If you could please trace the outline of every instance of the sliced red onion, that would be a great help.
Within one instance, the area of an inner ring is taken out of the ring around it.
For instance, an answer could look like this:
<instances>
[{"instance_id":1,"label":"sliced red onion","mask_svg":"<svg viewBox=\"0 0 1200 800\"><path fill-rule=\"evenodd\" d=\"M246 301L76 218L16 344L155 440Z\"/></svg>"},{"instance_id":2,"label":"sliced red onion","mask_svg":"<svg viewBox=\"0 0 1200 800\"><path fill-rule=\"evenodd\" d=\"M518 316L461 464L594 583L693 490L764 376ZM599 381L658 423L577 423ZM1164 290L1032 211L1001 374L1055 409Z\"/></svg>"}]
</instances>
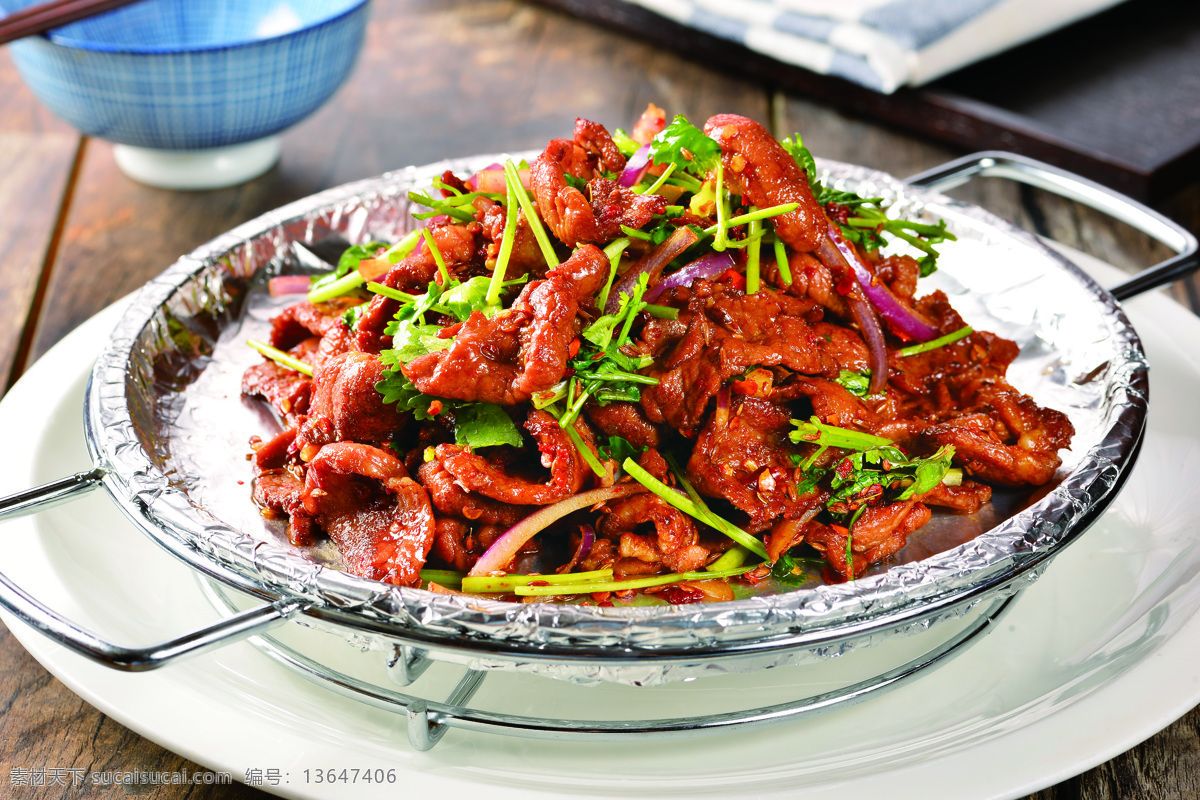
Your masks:
<instances>
[{"instance_id":1,"label":"sliced red onion","mask_svg":"<svg viewBox=\"0 0 1200 800\"><path fill-rule=\"evenodd\" d=\"M692 262L666 278L662 282L651 288L644 294L643 299L647 302L652 302L668 289L684 286L689 286L697 279L709 279L720 275L736 265L736 258L728 251L711 253Z\"/></svg>"},{"instance_id":2,"label":"sliced red onion","mask_svg":"<svg viewBox=\"0 0 1200 800\"><path fill-rule=\"evenodd\" d=\"M498 165L497 166L480 171L467 182L469 187L476 191L494 194L507 195L507 184L504 169ZM524 188L528 190L530 188L529 169L518 169L518 176Z\"/></svg>"},{"instance_id":3,"label":"sliced red onion","mask_svg":"<svg viewBox=\"0 0 1200 800\"><path fill-rule=\"evenodd\" d=\"M596 538L594 528L590 525L583 525L581 528L581 540L573 560L577 563L588 557L594 544Z\"/></svg>"},{"instance_id":4,"label":"sliced red onion","mask_svg":"<svg viewBox=\"0 0 1200 800\"><path fill-rule=\"evenodd\" d=\"M634 186L641 180L652 165L650 158L650 144L645 144L638 149L628 160L619 180L621 186L627 188Z\"/></svg>"},{"instance_id":5,"label":"sliced red onion","mask_svg":"<svg viewBox=\"0 0 1200 800\"><path fill-rule=\"evenodd\" d=\"M845 239L841 231L835 223L830 222L827 233L826 242L830 241L851 269L864 294L881 316L902 333L921 343L941 335L937 328L919 316L915 311L904 304L880 281L866 267L852 244Z\"/></svg>"},{"instance_id":6,"label":"sliced red onion","mask_svg":"<svg viewBox=\"0 0 1200 800\"><path fill-rule=\"evenodd\" d=\"M467 179L464 182L471 191L480 191L478 187L479 181L479 175L484 172L490 172L497 171L503 172L503 165L498 163L494 163L485 167L478 172Z\"/></svg>"},{"instance_id":7,"label":"sliced red onion","mask_svg":"<svg viewBox=\"0 0 1200 800\"><path fill-rule=\"evenodd\" d=\"M862 279L857 279L853 285L855 290L845 295L848 306L868 348L868 363L871 373L868 391L872 394L880 392L886 385L888 374L887 349L881 325L874 309L864 298L865 287L861 284ZM826 237L822 239L816 250L817 257L837 275L853 274L857 277L856 265L864 270L851 246L842 236L835 223L830 220Z\"/></svg>"},{"instance_id":8,"label":"sliced red onion","mask_svg":"<svg viewBox=\"0 0 1200 800\"><path fill-rule=\"evenodd\" d=\"M620 304L621 293L632 296L633 288L641 274L647 274L649 278L649 286L654 287L659 276L667 265L698 240L697 234L687 225L678 229L667 239L644 255L620 280L609 294L605 309L606 314L615 313Z\"/></svg>"},{"instance_id":9,"label":"sliced red onion","mask_svg":"<svg viewBox=\"0 0 1200 800\"><path fill-rule=\"evenodd\" d=\"M306 293L311 289L311 281L309 276L299 275L288 275L284 276L277 276L270 279L268 287L270 296L274 297L293 294Z\"/></svg>"},{"instance_id":10,"label":"sliced red onion","mask_svg":"<svg viewBox=\"0 0 1200 800\"><path fill-rule=\"evenodd\" d=\"M517 553L532 537L555 521L575 511L603 502L627 495L647 491L639 483L624 483L580 493L552 505L543 507L518 522L498 538L479 559L471 570L468 576L486 576L505 570Z\"/></svg>"}]
</instances>

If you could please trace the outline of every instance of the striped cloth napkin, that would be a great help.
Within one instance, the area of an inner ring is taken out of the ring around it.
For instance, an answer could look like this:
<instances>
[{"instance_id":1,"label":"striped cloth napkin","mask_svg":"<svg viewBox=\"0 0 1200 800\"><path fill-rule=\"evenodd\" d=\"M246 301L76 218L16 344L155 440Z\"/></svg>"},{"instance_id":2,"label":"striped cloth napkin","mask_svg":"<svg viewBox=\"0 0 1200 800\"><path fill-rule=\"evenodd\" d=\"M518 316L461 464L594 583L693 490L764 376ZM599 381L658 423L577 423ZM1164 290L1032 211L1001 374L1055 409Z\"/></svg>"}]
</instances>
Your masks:
<instances>
[{"instance_id":1,"label":"striped cloth napkin","mask_svg":"<svg viewBox=\"0 0 1200 800\"><path fill-rule=\"evenodd\" d=\"M677 22L738 43L782 62L846 79L888 94L905 85L918 85L1114 5L1123 0L624 0Z\"/></svg>"}]
</instances>

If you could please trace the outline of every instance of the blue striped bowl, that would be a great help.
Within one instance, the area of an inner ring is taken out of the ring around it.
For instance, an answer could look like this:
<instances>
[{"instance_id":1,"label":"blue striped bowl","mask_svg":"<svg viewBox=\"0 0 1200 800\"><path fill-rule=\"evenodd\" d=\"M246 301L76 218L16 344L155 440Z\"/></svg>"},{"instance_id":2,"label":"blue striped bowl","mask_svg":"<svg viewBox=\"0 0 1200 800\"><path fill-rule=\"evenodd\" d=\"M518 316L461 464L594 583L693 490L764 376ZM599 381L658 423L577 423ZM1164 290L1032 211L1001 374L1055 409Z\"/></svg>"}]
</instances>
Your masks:
<instances>
[{"instance_id":1,"label":"blue striped bowl","mask_svg":"<svg viewBox=\"0 0 1200 800\"><path fill-rule=\"evenodd\" d=\"M136 147L181 151L223 147L262 139L293 125L319 108L350 75L364 40L368 0L145 0L141 3L10 44L10 52L26 84L50 110L85 134ZM11 13L38 0L0 0L0 11Z\"/></svg>"}]
</instances>

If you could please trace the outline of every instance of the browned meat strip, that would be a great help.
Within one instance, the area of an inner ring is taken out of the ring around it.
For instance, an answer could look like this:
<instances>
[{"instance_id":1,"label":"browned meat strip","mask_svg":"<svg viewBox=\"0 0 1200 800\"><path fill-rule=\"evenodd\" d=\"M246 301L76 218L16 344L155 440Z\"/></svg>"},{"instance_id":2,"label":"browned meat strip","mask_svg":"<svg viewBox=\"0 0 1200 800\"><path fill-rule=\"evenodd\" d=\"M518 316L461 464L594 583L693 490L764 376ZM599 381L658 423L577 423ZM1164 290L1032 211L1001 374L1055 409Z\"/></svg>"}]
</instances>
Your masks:
<instances>
[{"instance_id":1,"label":"browned meat strip","mask_svg":"<svg viewBox=\"0 0 1200 800\"><path fill-rule=\"evenodd\" d=\"M620 235L621 224L639 228L647 223L653 215L665 213L666 198L656 195L638 195L611 180L594 176L580 166L587 158L581 159L580 153L587 153L587 147L596 147L594 134L586 136L584 145L579 144L580 128L577 122L576 142L560 139L552 140L531 166L530 179L540 215L556 237L571 248L580 243L603 244ZM565 180L567 174L580 178L591 178L588 187L592 202ZM598 148L607 163L616 163L605 147ZM616 155L623 167L624 160L617 151ZM586 125L596 125L580 119Z\"/></svg>"},{"instance_id":2,"label":"browned meat strip","mask_svg":"<svg viewBox=\"0 0 1200 800\"><path fill-rule=\"evenodd\" d=\"M343 442L324 446L309 465L298 515L306 515L314 519L336 543L349 571L361 576L403 586L417 586L420 582L419 572L433 543L434 517L426 491L408 476L401 462L387 451L367 445Z\"/></svg>"},{"instance_id":3,"label":"browned meat strip","mask_svg":"<svg viewBox=\"0 0 1200 800\"><path fill-rule=\"evenodd\" d=\"M580 491L591 470L556 420L544 411L532 410L524 426L533 436L542 455L542 463L551 470L548 484L513 474L493 462L460 446L444 444L436 448L436 458L464 489L504 502L522 505L543 505L556 502ZM575 426L586 446L595 451L590 430L580 419Z\"/></svg>"},{"instance_id":4,"label":"browned meat strip","mask_svg":"<svg viewBox=\"0 0 1200 800\"><path fill-rule=\"evenodd\" d=\"M461 520L449 517L439 517L435 524L434 542L430 554L430 558L436 558L441 564L450 569L465 573L469 571L479 556L472 553L467 541L470 534L470 527Z\"/></svg>"},{"instance_id":5,"label":"browned meat strip","mask_svg":"<svg viewBox=\"0 0 1200 800\"><path fill-rule=\"evenodd\" d=\"M819 309L809 302L765 289L749 296L727 285L701 280L694 282L686 310L679 317L689 325L684 335L649 374L659 380L658 385L645 387L640 400L651 422L665 422L687 434L701 425L710 399L725 381L755 366L781 366L799 373L837 377L843 368L856 371L866 366L866 349L856 332L821 322L810 322L805 319Z\"/></svg>"},{"instance_id":6,"label":"browned meat strip","mask_svg":"<svg viewBox=\"0 0 1200 800\"><path fill-rule=\"evenodd\" d=\"M578 332L577 314L580 299L596 289L608 269L608 260L598 248L588 245L578 249L570 259L549 272L546 280L528 284L509 310L489 319L477 311L460 327L452 347L415 359L403 368L404 373L421 392L438 397L512 405L527 401L537 392L546 390L562 379L566 369L570 344Z\"/></svg>"},{"instance_id":7,"label":"browned meat strip","mask_svg":"<svg viewBox=\"0 0 1200 800\"><path fill-rule=\"evenodd\" d=\"M252 497L255 503L263 509L264 516L276 517L285 515L291 519L301 518L299 524L288 524L287 535L290 543L296 546L308 546L314 543L312 526L304 522L301 507L304 484L290 472L282 469L272 469L261 473L254 479Z\"/></svg>"},{"instance_id":8,"label":"browned meat strip","mask_svg":"<svg viewBox=\"0 0 1200 800\"><path fill-rule=\"evenodd\" d=\"M442 513L482 524L498 524L508 528L525 516L524 509L477 494L465 491L436 459L423 463L418 470L418 477L430 494L431 500L436 509Z\"/></svg>"},{"instance_id":9,"label":"browned meat strip","mask_svg":"<svg viewBox=\"0 0 1200 800\"><path fill-rule=\"evenodd\" d=\"M407 418L382 402L382 395L373 389L387 371L376 355L362 352L350 352L328 359L314 374L314 389L308 419L301 427L298 442L300 449L341 441L386 444L403 426Z\"/></svg>"},{"instance_id":10,"label":"browned meat strip","mask_svg":"<svg viewBox=\"0 0 1200 800\"><path fill-rule=\"evenodd\" d=\"M813 251L824 237L825 215L813 196L806 176L794 160L760 123L745 117L729 114L720 114L710 118L704 125L704 132L716 140L722 149L722 161L726 179L732 190L744 197L745 201L760 208L795 202L800 204L797 209L773 218L778 234L794 249L804 252Z\"/></svg>"},{"instance_id":11,"label":"browned meat strip","mask_svg":"<svg viewBox=\"0 0 1200 800\"><path fill-rule=\"evenodd\" d=\"M969 394L978 382L1003 379L1008 366L1019 353L1014 342L987 332L976 332L948 345L916 355L901 358L892 353L889 357L889 381L891 386L913 396L905 412L927 417L935 415L947 400L962 407L970 403L970 398L962 396L964 389ZM922 297L917 303L916 309L936 324L940 334L947 334L960 330L966 325L941 291Z\"/></svg>"},{"instance_id":12,"label":"browned meat strip","mask_svg":"<svg viewBox=\"0 0 1200 800\"><path fill-rule=\"evenodd\" d=\"M973 513L979 510L991 499L992 491L991 487L971 480L964 480L960 486L949 486L941 482L931 490L914 498L927 505L950 508L963 513Z\"/></svg>"},{"instance_id":13,"label":"browned meat strip","mask_svg":"<svg viewBox=\"0 0 1200 800\"><path fill-rule=\"evenodd\" d=\"M1057 451L1068 447L1075 430L1068 418L1059 411L1040 407L1030 398L1005 385L987 383L975 394L976 410L924 429L923 437L938 445L952 445L956 448L955 459L970 474L1004 486L1042 485L1051 480L1062 460Z\"/></svg>"},{"instance_id":14,"label":"browned meat strip","mask_svg":"<svg viewBox=\"0 0 1200 800\"><path fill-rule=\"evenodd\" d=\"M262 471L283 468L294 451L294 444L297 433L296 428L288 428L265 442L261 442L254 453L254 465L256 470Z\"/></svg>"},{"instance_id":15,"label":"browned meat strip","mask_svg":"<svg viewBox=\"0 0 1200 800\"><path fill-rule=\"evenodd\" d=\"M620 436L636 447L657 447L662 438L658 429L646 416L641 406L633 403L616 402L605 406L590 404L585 407L589 418L603 434Z\"/></svg>"},{"instance_id":16,"label":"browned meat strip","mask_svg":"<svg viewBox=\"0 0 1200 800\"><path fill-rule=\"evenodd\" d=\"M867 568L892 556L905 545L908 535L928 522L932 513L921 503L910 500L876 507L867 507L854 526L852 536L844 527L815 524L810 524L806 529L806 541L823 554L827 560L826 580L832 582L844 581L851 577L860 577ZM846 558L846 542L850 539L853 563L849 565Z\"/></svg>"},{"instance_id":17,"label":"browned meat strip","mask_svg":"<svg viewBox=\"0 0 1200 800\"><path fill-rule=\"evenodd\" d=\"M824 501L825 490L815 488L804 494L797 494L796 471L791 456L800 452L787 438L791 425L791 415L788 410L762 399L744 397L733 401L725 410L719 405L698 437L687 467L688 477L702 494L726 499L751 517L746 530L757 532L766 529L773 520L781 516L797 519Z\"/></svg>"},{"instance_id":18,"label":"browned meat strip","mask_svg":"<svg viewBox=\"0 0 1200 800\"><path fill-rule=\"evenodd\" d=\"M315 304L305 301L292 305L273 318L270 344L278 349L288 350L304 340L314 336L323 337L339 326L344 328L341 318L346 310L360 302L356 297L342 297L323 303Z\"/></svg>"},{"instance_id":19,"label":"browned meat strip","mask_svg":"<svg viewBox=\"0 0 1200 800\"><path fill-rule=\"evenodd\" d=\"M699 570L706 562L710 552L697 544L697 531L690 519L655 495L647 493L635 495L610 504L608 512L599 522L599 532L612 537L620 536L620 556L635 557L642 561L661 561L671 572L686 572ZM644 522L653 524L656 534L655 541L641 541L633 531Z\"/></svg>"},{"instance_id":20,"label":"browned meat strip","mask_svg":"<svg viewBox=\"0 0 1200 800\"><path fill-rule=\"evenodd\" d=\"M606 128L601 124L582 118L577 118L575 124L575 131L574 135L575 143L581 147L587 152L598 159L600 167L609 172L619 173L624 169L626 161Z\"/></svg>"}]
</instances>

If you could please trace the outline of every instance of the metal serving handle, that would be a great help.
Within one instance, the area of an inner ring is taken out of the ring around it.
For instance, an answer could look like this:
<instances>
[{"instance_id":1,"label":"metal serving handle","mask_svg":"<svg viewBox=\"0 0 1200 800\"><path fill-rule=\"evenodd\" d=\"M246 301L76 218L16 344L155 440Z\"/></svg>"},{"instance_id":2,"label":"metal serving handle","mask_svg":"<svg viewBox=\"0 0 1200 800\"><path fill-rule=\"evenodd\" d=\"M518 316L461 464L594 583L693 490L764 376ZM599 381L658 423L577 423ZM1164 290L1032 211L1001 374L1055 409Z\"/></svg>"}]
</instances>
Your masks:
<instances>
[{"instance_id":1,"label":"metal serving handle","mask_svg":"<svg viewBox=\"0 0 1200 800\"><path fill-rule=\"evenodd\" d=\"M286 620L308 606L295 600L281 600L239 613L209 626L158 644L136 647L116 645L95 635L51 609L24 591L0 572L0 606L37 631L59 644L98 663L118 670L134 672L152 670L185 656L199 654L263 631ZM75 499L101 485L106 471L99 467L0 499L0 522L26 515Z\"/></svg>"},{"instance_id":2,"label":"metal serving handle","mask_svg":"<svg viewBox=\"0 0 1200 800\"><path fill-rule=\"evenodd\" d=\"M1070 172L1030 158L1002 151L986 151L965 156L909 177L906 183L938 191L945 191L964 184L976 177L993 177L1004 178L1036 187L1089 206L1131 226L1167 246L1178 254L1146 269L1109 290L1116 299L1123 301L1180 279L1200 267L1199 245L1195 236L1184 227L1142 204L1118 192Z\"/></svg>"}]
</instances>

